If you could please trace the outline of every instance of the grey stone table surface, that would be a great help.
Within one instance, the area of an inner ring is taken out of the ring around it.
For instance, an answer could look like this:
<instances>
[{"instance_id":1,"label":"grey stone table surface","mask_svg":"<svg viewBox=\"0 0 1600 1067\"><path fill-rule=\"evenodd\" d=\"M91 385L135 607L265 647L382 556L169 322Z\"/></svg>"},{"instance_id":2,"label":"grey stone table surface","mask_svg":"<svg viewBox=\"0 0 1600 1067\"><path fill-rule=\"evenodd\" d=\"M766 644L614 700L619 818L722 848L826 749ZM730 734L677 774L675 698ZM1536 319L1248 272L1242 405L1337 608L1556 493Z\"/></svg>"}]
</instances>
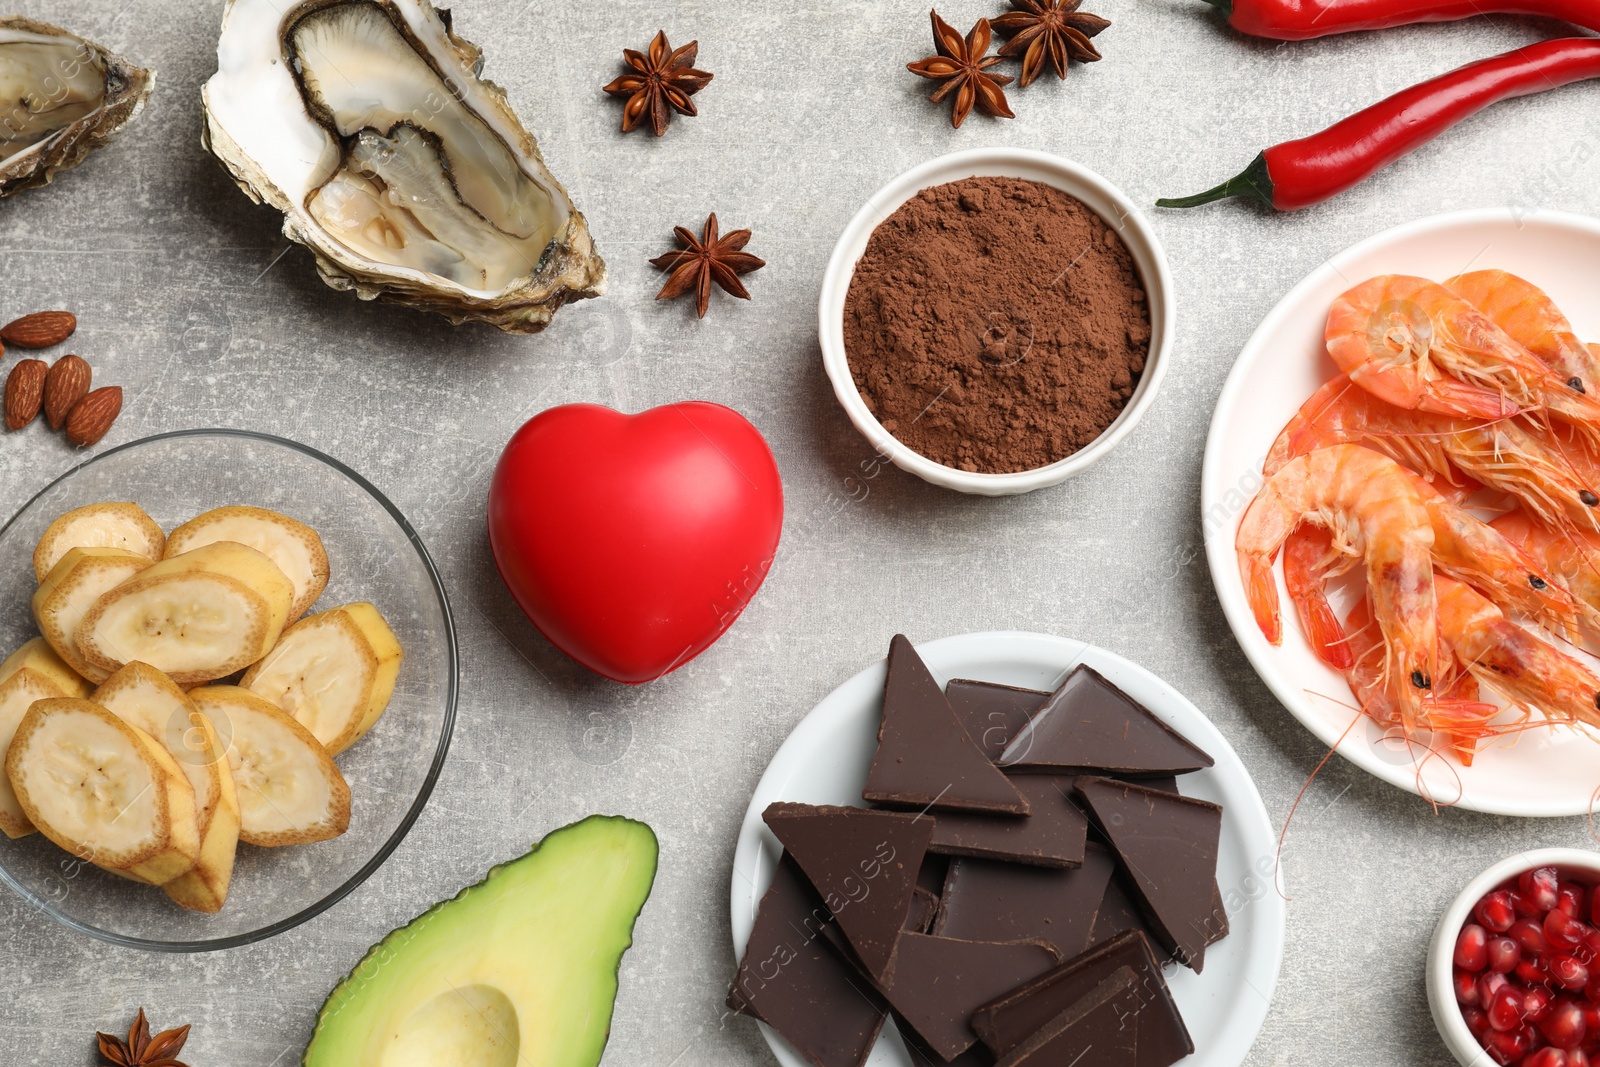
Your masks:
<instances>
[{"instance_id":1,"label":"grey stone table surface","mask_svg":"<svg viewBox=\"0 0 1600 1067\"><path fill-rule=\"evenodd\" d=\"M160 70L150 109L117 141L51 187L0 204L0 317L51 306L81 314L75 349L126 390L125 414L100 449L160 431L217 424L280 433L320 448L365 473L412 519L442 569L461 632L463 695L453 749L431 804L386 867L329 913L266 943L213 955L164 956L111 948L51 924L11 895L0 896L0 1051L10 1063L87 1064L92 1031L121 1027L142 1003L158 1023L194 1022L189 1062L254 1067L295 1063L323 997L372 942L556 827L597 809L647 819L663 843L660 876L625 963L607 1063L629 1067L772 1062L753 1023L722 1020L721 1001L733 964L726 905L735 833L755 781L789 730L827 691L881 654L897 629L917 640L986 629L1030 629L1086 639L1136 660L1179 688L1213 719L1249 766L1277 826L1324 751L1257 681L1222 620L1202 556L1197 481L1208 416L1235 354L1261 317L1293 282L1354 240L1447 209L1505 205L1599 213L1600 85L1582 85L1499 106L1331 204L1282 218L1235 203L1189 213L1150 212L1176 277L1180 327L1165 388L1137 432L1100 466L1064 486L1015 499L964 498L891 470L860 486L850 480L869 451L842 415L822 375L814 318L822 267L843 224L878 186L913 164L954 149L1000 144L1055 151L1101 172L1141 204L1212 185L1270 143L1308 132L1422 77L1561 31L1556 25L1498 17L1293 45L1246 40L1221 27L1198 0L1090 0L1115 25L1100 38L1105 61L1014 94L1014 122L975 116L956 131L903 64L928 54L927 4L902 0L668 0L462 0L454 10L585 213L612 271L609 296L564 310L544 336L516 337L361 302L325 288L271 211L251 205L200 147L199 87L212 71L222 0L27 0L24 13L68 26ZM492 572L484 532L485 489L500 447L525 419L552 404L591 400L631 411L689 397L725 402L745 413L772 442L787 489L785 543L769 581L732 632L694 663L643 689L601 683L563 659L525 623ZM1594 846L1584 819L1531 821L1440 811L1334 759L1312 783L1283 853L1292 899L1282 980L1249 1064L1448 1064L1426 1011L1420 967L1434 917L1462 883L1493 859L1534 844ZM756 232L749 249L767 260L748 304L717 295L704 322L684 303L653 303L661 278L645 261L709 211ZM678 43L696 36L715 80L664 139L618 133L619 107L598 90L660 26ZM0 496L8 511L83 457L38 427L0 438ZM964 29L999 0L946 0L941 13Z\"/></svg>"}]
</instances>

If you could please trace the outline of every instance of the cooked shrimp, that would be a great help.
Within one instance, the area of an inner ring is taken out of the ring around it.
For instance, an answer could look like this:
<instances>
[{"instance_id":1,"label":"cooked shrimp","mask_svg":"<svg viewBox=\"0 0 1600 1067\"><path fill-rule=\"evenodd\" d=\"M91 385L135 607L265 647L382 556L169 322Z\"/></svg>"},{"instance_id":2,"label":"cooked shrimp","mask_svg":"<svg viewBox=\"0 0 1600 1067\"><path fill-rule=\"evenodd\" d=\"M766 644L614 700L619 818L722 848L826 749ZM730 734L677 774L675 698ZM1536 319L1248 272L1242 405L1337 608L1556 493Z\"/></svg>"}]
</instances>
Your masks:
<instances>
[{"instance_id":1,"label":"cooked shrimp","mask_svg":"<svg viewBox=\"0 0 1600 1067\"><path fill-rule=\"evenodd\" d=\"M1541 713L1549 720L1600 727L1600 679L1576 660L1507 620L1496 606L1464 584L1440 576L1437 581L1439 632L1454 651L1456 657L1482 684L1511 703Z\"/></svg>"},{"instance_id":2,"label":"cooked shrimp","mask_svg":"<svg viewBox=\"0 0 1600 1067\"><path fill-rule=\"evenodd\" d=\"M1435 672L1437 632L1432 559L1434 532L1415 478L1390 458L1357 445L1336 445L1290 461L1270 477L1245 512L1236 535L1236 549L1243 583L1258 625L1271 643L1281 643L1282 629L1273 563L1281 547L1298 526L1305 522L1328 529L1339 551L1364 559L1374 616L1382 632L1384 645L1382 678L1389 684L1408 729L1415 723L1419 706Z\"/></svg>"},{"instance_id":3,"label":"cooked shrimp","mask_svg":"<svg viewBox=\"0 0 1600 1067\"><path fill-rule=\"evenodd\" d=\"M1354 661L1345 633L1326 596L1325 589L1329 579L1348 569L1354 561L1334 548L1331 534L1327 530L1311 525L1301 525L1287 540L1283 549L1283 565L1286 589L1299 617L1303 633L1319 658L1337 670L1350 670Z\"/></svg>"},{"instance_id":4,"label":"cooked shrimp","mask_svg":"<svg viewBox=\"0 0 1600 1067\"><path fill-rule=\"evenodd\" d=\"M1327 352L1357 385L1399 407L1477 418L1500 418L1520 412L1549 412L1600 437L1600 400L1577 392L1468 302L1437 283L1419 277L1388 275L1373 278L1341 295L1332 305L1326 328Z\"/></svg>"},{"instance_id":5,"label":"cooked shrimp","mask_svg":"<svg viewBox=\"0 0 1600 1067\"><path fill-rule=\"evenodd\" d=\"M1600 395L1600 360L1575 335L1570 324L1552 299L1542 290L1525 279L1501 270L1482 270L1461 275L1444 281L1444 286L1474 305L1509 336L1544 362L1571 388L1581 393Z\"/></svg>"},{"instance_id":6,"label":"cooked shrimp","mask_svg":"<svg viewBox=\"0 0 1600 1067\"><path fill-rule=\"evenodd\" d=\"M1336 443L1359 443L1380 452L1428 479L1435 490L1458 504L1481 485L1512 495L1550 525L1577 524L1580 528L1600 530L1600 502L1568 455L1573 450L1533 434L1511 419L1485 423L1425 411L1401 409L1354 385L1341 373L1319 389L1287 423L1270 449L1264 468L1268 476L1293 457Z\"/></svg>"},{"instance_id":7,"label":"cooked shrimp","mask_svg":"<svg viewBox=\"0 0 1600 1067\"><path fill-rule=\"evenodd\" d=\"M1489 524L1501 534L1524 551L1577 598L1593 608L1600 609L1600 534L1553 530L1531 518L1524 510L1516 509L1500 516Z\"/></svg>"}]
</instances>

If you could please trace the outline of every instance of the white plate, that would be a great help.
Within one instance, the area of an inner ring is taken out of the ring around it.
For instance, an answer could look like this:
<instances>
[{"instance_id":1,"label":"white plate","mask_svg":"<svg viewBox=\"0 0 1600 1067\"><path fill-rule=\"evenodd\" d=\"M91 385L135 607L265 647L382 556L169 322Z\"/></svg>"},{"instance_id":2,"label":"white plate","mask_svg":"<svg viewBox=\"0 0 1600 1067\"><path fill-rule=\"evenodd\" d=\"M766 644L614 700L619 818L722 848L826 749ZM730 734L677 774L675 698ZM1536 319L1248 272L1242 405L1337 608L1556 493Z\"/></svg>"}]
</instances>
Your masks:
<instances>
[{"instance_id":1,"label":"white plate","mask_svg":"<svg viewBox=\"0 0 1600 1067\"><path fill-rule=\"evenodd\" d=\"M1208 560L1218 595L1229 623L1254 668L1288 710L1322 740L1356 764L1390 784L1471 810L1518 816L1567 816L1587 813L1599 782L1600 746L1584 736L1565 730L1535 730L1485 746L1469 769L1444 758L1424 759L1420 770L1411 752L1364 717L1339 741L1357 717L1343 677L1319 661L1301 634L1279 583L1286 618L1282 647L1270 646L1251 617L1232 545L1242 512L1261 483L1262 458L1278 432L1311 393L1337 372L1322 343L1330 303L1341 293L1372 276L1391 272L1442 280L1467 270L1500 268L1522 275L1546 290L1567 313L1581 337L1600 338L1600 221L1551 211L1525 215L1508 210L1481 210L1436 216L1386 231L1337 255L1298 284L1270 312L1242 350L1221 393L1208 436L1202 479L1202 510Z\"/></svg>"},{"instance_id":2,"label":"white plate","mask_svg":"<svg viewBox=\"0 0 1600 1067\"><path fill-rule=\"evenodd\" d=\"M1169 966L1166 976L1197 1049L1183 1067L1235 1067L1243 1062L1265 1018L1280 967L1285 937L1285 901L1272 883L1277 844L1266 811L1247 771L1222 735L1190 702L1160 679L1119 656L1081 642L1032 633L998 632L953 636L918 646L918 651L940 683L963 677L1049 690L1080 662L1089 665L1215 758L1215 767L1179 778L1183 793L1223 805L1224 813L1217 874L1230 924L1230 934L1207 950L1204 974ZM862 806L861 792L875 748L887 663L879 661L834 690L802 720L779 750L757 786L743 823L735 855L731 894L732 933L736 957L742 956L761 900L782 850L760 817L774 800ZM867 1067L909 1067L913 1062L890 1024L867 1062ZM785 1041L761 1023L765 1035L782 1067L807 1067L806 1061Z\"/></svg>"}]
</instances>

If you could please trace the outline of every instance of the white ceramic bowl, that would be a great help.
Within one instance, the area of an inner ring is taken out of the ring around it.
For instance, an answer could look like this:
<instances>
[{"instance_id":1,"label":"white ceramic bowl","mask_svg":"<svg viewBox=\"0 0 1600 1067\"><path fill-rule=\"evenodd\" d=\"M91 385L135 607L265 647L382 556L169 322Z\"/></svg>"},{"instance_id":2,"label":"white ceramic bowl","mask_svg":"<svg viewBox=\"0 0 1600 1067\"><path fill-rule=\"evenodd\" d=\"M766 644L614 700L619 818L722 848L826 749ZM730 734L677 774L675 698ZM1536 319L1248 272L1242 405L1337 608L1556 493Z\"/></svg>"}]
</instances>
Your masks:
<instances>
[{"instance_id":1,"label":"white ceramic bowl","mask_svg":"<svg viewBox=\"0 0 1600 1067\"><path fill-rule=\"evenodd\" d=\"M824 275L819 306L819 335L825 369L851 422L883 458L933 484L973 494L994 496L1018 494L1060 483L1098 461L1130 433L1154 399L1166 369L1174 331L1175 295L1164 253L1147 220L1124 194L1096 173L1080 165L1048 153L1019 149L977 149L938 157L905 172L878 191L850 221L837 242ZM966 472L934 462L909 448L884 429L869 411L855 386L847 360L843 332L843 311L854 268L875 228L920 190L974 176L1009 177L1045 183L1078 198L1116 229L1133 257L1146 289L1151 321L1150 349L1142 376L1121 413L1092 443L1060 461L1029 471L999 474Z\"/></svg>"},{"instance_id":2,"label":"white ceramic bowl","mask_svg":"<svg viewBox=\"0 0 1600 1067\"><path fill-rule=\"evenodd\" d=\"M1452 976L1453 952L1458 935L1477 901L1492 889L1528 870L1544 866L1555 866L1563 876L1576 875L1588 884L1600 884L1600 854L1580 849L1550 848L1519 853L1495 863L1471 881L1441 916L1428 951L1426 966L1426 990L1431 1013L1445 1045L1463 1067L1495 1067L1495 1063L1468 1029L1454 995Z\"/></svg>"}]
</instances>

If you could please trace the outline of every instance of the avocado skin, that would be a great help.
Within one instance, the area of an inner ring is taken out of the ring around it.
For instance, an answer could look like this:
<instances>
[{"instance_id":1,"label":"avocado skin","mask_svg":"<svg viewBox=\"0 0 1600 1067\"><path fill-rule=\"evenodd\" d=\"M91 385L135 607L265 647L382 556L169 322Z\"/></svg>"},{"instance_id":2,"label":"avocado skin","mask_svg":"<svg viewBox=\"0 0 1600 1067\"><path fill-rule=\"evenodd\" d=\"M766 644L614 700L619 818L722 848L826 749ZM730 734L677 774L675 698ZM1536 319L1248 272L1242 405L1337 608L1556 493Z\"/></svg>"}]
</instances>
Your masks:
<instances>
[{"instance_id":1,"label":"avocado skin","mask_svg":"<svg viewBox=\"0 0 1600 1067\"><path fill-rule=\"evenodd\" d=\"M639 853L637 903L630 907L614 959L608 962L611 998L602 1011L593 1011L591 1025L598 1028L592 1039L592 1055L571 1063L570 1067L596 1067L608 1041L622 957L633 942L632 932L652 889L659 856L659 842L648 824L620 816L592 815L546 834L527 854L493 867L482 880L465 888L451 898L438 902L408 924L396 929L374 945L331 992L318 1014L316 1027L301 1060L302 1067L376 1067L371 1063L349 1059L342 1049L322 1047L333 1044L330 1035L335 1019L346 1013L362 1011L364 985L390 966L403 966L413 941L434 923L448 920L463 904L495 889L517 871L541 864L562 845L580 846L589 838L612 838ZM564 962L529 957L521 962L530 971ZM583 874L582 870L563 872L563 882ZM518 906L513 898L501 906L511 908ZM420 976L425 983L431 971Z\"/></svg>"}]
</instances>

